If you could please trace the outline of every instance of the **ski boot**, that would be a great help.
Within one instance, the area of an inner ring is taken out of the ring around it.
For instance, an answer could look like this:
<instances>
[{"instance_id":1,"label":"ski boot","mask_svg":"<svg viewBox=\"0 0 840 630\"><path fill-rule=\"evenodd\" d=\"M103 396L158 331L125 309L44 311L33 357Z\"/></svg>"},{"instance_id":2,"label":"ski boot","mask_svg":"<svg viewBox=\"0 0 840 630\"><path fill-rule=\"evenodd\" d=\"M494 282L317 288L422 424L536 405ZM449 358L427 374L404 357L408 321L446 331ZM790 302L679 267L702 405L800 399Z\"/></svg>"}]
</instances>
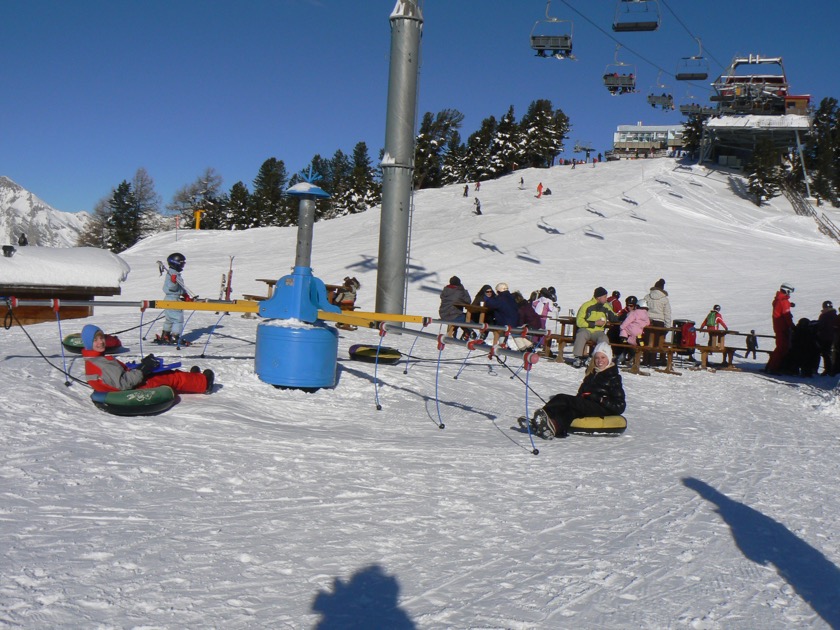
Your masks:
<instances>
[{"instance_id":1,"label":"ski boot","mask_svg":"<svg viewBox=\"0 0 840 630\"><path fill-rule=\"evenodd\" d=\"M155 338L154 343L162 345L170 345L172 342L172 334L168 331L162 331L160 335L156 335Z\"/></svg>"}]
</instances>

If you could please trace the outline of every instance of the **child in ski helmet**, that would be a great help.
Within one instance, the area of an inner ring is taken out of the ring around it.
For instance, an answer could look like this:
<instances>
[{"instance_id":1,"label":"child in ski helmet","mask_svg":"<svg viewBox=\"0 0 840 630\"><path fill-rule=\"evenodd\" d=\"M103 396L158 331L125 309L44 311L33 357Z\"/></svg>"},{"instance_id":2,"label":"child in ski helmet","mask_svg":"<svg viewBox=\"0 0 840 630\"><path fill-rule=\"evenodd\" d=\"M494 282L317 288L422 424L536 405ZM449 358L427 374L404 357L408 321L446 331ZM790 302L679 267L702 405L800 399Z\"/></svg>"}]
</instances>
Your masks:
<instances>
[{"instance_id":1,"label":"child in ski helmet","mask_svg":"<svg viewBox=\"0 0 840 630\"><path fill-rule=\"evenodd\" d=\"M190 297L181 275L186 263L186 258L183 254L176 252L167 256L167 263L168 267L163 286L163 290L166 300L173 301L189 301ZM185 344L179 340L183 332L184 320L183 311L179 309L166 309L164 313L164 321L161 334L158 338L158 342L165 343Z\"/></svg>"}]
</instances>

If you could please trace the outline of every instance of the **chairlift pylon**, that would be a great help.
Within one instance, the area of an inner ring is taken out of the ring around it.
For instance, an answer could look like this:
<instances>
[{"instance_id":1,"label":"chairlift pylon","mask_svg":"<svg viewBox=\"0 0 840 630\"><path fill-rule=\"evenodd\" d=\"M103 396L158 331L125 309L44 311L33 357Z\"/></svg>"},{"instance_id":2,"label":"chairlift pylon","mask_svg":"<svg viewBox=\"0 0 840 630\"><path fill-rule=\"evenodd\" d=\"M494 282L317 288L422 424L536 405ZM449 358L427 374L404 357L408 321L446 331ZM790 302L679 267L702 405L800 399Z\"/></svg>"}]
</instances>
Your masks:
<instances>
[{"instance_id":1,"label":"chairlift pylon","mask_svg":"<svg viewBox=\"0 0 840 630\"><path fill-rule=\"evenodd\" d=\"M657 30L661 23L661 15L658 0L618 0L612 30L618 32L647 32Z\"/></svg>"},{"instance_id":2,"label":"chairlift pylon","mask_svg":"<svg viewBox=\"0 0 840 630\"><path fill-rule=\"evenodd\" d=\"M573 23L569 20L562 20L550 15L550 8L551 0L547 0L546 6L545 19L537 20L532 28L530 36L530 47L536 51L536 56L545 58L568 59L575 59L572 54L573 34Z\"/></svg>"},{"instance_id":3,"label":"chairlift pylon","mask_svg":"<svg viewBox=\"0 0 840 630\"><path fill-rule=\"evenodd\" d=\"M604 83L611 95L627 94L636 92L636 69L635 65L622 62L618 60L618 53L621 47L620 43L616 48L614 63L606 66L603 78Z\"/></svg>"},{"instance_id":4,"label":"chairlift pylon","mask_svg":"<svg viewBox=\"0 0 840 630\"><path fill-rule=\"evenodd\" d=\"M700 50L696 56L684 57L679 62L675 76L676 80L683 81L700 81L708 79L709 68L709 64L702 54L702 43L700 39L696 38Z\"/></svg>"}]
</instances>

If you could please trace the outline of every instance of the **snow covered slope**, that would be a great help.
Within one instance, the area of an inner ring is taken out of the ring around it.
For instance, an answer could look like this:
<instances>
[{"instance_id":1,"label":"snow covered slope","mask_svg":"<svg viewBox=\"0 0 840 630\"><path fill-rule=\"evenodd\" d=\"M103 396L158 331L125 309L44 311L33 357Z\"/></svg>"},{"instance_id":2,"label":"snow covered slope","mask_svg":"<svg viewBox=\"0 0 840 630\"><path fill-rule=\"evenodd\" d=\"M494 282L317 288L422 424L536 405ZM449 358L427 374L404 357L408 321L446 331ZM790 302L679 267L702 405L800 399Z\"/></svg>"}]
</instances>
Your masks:
<instances>
[{"instance_id":1,"label":"snow covered slope","mask_svg":"<svg viewBox=\"0 0 840 630\"><path fill-rule=\"evenodd\" d=\"M350 344L379 342L376 330L340 331L338 386L312 394L275 389L254 376L255 320L204 312L191 316L186 334L195 344L179 352L141 342L156 312L100 307L90 321L119 334L133 359L149 351L217 372L215 393L184 397L168 413L152 418L120 418L95 410L84 387L49 366L18 327L4 331L0 394L0 548L0 623L11 627L302 628L324 627L578 629L630 628L769 629L840 627L840 500L835 481L840 475L840 411L835 378L769 378L758 371L764 362L737 358L741 372L683 372L682 376L626 374L628 432L618 437L583 437L537 443L540 453L512 425L555 392L574 392L583 374L566 365L540 362L528 373L455 348L417 342L410 366L379 367L347 359ZM475 216L460 187L417 193L408 311L435 315L441 284L456 272L471 291L501 279L524 291L554 283L564 307L577 308L598 284L641 296L658 277L666 277L676 315L701 316L716 302L732 327L769 330L771 296L782 280L795 284L796 315L815 317L823 299L837 299L835 275L840 249L778 199L759 209L737 195L742 182L722 172L680 169L669 159L519 173L481 186L482 216ZM238 233L197 232L157 235L124 254L132 269L120 299L162 297L155 261L176 250L187 254L186 281L199 294L215 296L230 255L235 255L234 294L264 291L257 278L280 277L294 262L295 230L264 229ZM313 260L316 275L332 282L352 273L362 281L361 306L372 308L379 218L370 212L315 225ZM63 367L57 324L41 324L26 329L54 366ZM412 341L389 333L383 341L408 353ZM539 180L554 191L550 198L533 198ZM69 373L81 378L82 364L68 356ZM74 331L84 322L63 322L62 333ZM587 225L604 237L586 236Z\"/></svg>"}]
</instances>

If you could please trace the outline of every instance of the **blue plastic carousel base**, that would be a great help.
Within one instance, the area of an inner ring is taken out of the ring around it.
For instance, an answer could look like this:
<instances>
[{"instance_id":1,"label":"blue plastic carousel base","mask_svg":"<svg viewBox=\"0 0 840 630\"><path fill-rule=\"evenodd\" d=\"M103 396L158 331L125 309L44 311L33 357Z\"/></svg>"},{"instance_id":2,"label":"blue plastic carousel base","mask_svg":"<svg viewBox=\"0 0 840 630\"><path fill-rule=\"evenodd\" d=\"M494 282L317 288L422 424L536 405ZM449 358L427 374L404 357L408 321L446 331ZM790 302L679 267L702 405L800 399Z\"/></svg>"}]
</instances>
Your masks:
<instances>
[{"instance_id":1,"label":"blue plastic carousel base","mask_svg":"<svg viewBox=\"0 0 840 630\"><path fill-rule=\"evenodd\" d=\"M338 334L335 329L322 323L308 324L296 321L293 326L288 320L273 319L258 325L256 338L255 369L257 376L263 381L278 387L312 390L325 387L334 387L336 382L338 343Z\"/></svg>"}]
</instances>

